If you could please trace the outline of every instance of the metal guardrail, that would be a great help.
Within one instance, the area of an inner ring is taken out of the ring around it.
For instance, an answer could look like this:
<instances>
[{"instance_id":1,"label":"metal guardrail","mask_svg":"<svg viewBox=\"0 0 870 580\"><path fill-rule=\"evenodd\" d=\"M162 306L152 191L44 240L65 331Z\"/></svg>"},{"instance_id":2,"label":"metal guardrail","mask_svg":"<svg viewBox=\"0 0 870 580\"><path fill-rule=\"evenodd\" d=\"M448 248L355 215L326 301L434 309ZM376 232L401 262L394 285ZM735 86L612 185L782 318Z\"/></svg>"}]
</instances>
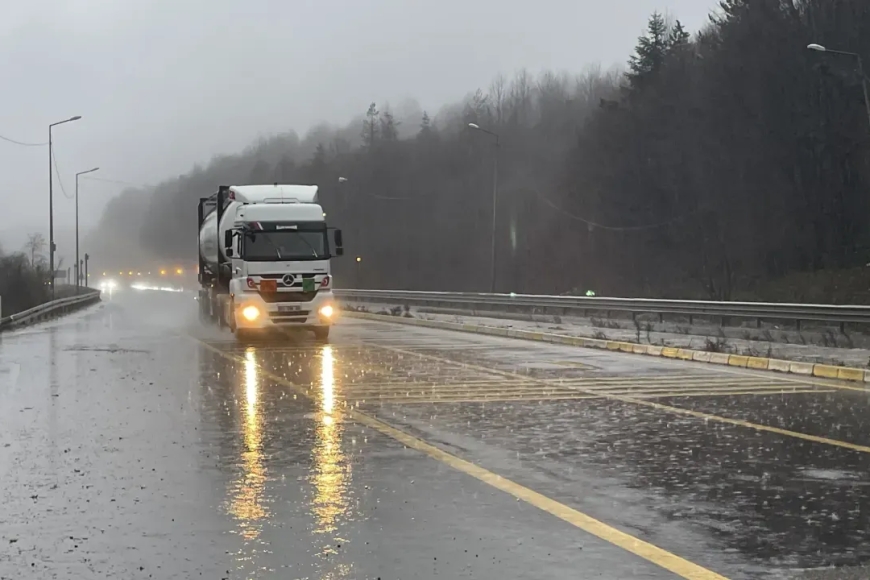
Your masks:
<instances>
[{"instance_id":1,"label":"metal guardrail","mask_svg":"<svg viewBox=\"0 0 870 580\"><path fill-rule=\"evenodd\" d=\"M612 312L628 313L633 317L639 314L658 314L661 320L665 314L688 316L691 324L694 317L720 318L723 324L730 318L756 319L758 326L762 320L794 320L799 328L802 321L836 324L843 328L846 323L870 324L870 306L846 305L734 302L569 296L435 292L375 290L335 290L337 298L352 301L437 307L446 307L478 313L489 312L525 312L565 314L579 313L585 316L590 312L605 312L609 317Z\"/></svg>"},{"instance_id":2,"label":"metal guardrail","mask_svg":"<svg viewBox=\"0 0 870 580\"><path fill-rule=\"evenodd\" d=\"M50 301L27 310L0 319L0 331L23 325L35 323L100 300L101 292L93 289L87 289L80 295Z\"/></svg>"}]
</instances>

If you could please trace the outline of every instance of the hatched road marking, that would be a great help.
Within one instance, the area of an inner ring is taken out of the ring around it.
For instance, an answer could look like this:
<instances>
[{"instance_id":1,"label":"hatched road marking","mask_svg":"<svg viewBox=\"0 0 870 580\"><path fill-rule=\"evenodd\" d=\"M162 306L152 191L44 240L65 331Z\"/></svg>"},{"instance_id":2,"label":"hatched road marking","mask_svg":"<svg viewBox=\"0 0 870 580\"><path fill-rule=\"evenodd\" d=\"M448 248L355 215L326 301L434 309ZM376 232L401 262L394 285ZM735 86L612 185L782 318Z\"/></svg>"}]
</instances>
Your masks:
<instances>
[{"instance_id":1,"label":"hatched road marking","mask_svg":"<svg viewBox=\"0 0 870 580\"><path fill-rule=\"evenodd\" d=\"M470 462L453 455L437 447L392 426L366 413L356 410L349 406L343 411L350 420L373 429L486 484L509 494L594 536L688 580L728 580L726 577L691 562L677 555L630 535L588 515ZM307 398L313 399L311 391L284 378L255 363L261 374ZM226 359L244 365L247 361L241 355L223 351L219 348L191 336L191 338L209 350Z\"/></svg>"},{"instance_id":2,"label":"hatched road marking","mask_svg":"<svg viewBox=\"0 0 870 580\"><path fill-rule=\"evenodd\" d=\"M674 414L690 416L710 421L752 429L848 449L864 453L870 453L870 447L838 440L784 429L737 419L730 418L654 402L632 394L630 396L590 390L583 387L578 387L580 393L588 395L598 395L605 398L630 404L646 406ZM453 365L472 370L486 371L490 373L510 377L515 375L506 371L496 370L456 361L436 356L388 346L373 344L377 348L402 354L409 355ZM551 386L559 383L546 379L528 379L546 386ZM808 387L816 387L816 383L806 382ZM819 393L824 392L833 392L820 389L811 392ZM783 381L792 384L794 380ZM793 392L785 390L783 394ZM749 378L756 375L745 375Z\"/></svg>"},{"instance_id":3,"label":"hatched road marking","mask_svg":"<svg viewBox=\"0 0 870 580\"><path fill-rule=\"evenodd\" d=\"M348 367L348 373L341 382L337 397L351 404L375 403L414 404L506 402L515 401L562 401L629 397L643 400L660 398L726 396L763 396L831 393L835 387L799 381L785 381L777 377L718 373L714 372L688 374L677 372L666 374L619 376L589 376L569 378L539 379L528 375L486 368L412 350L378 344L378 348L414 357L389 361L390 369L378 369L361 361L355 365L354 354L366 354L358 347L340 347L339 364ZM251 345L259 352L283 352L295 356L312 356L318 352L318 347L307 345L289 350L287 345ZM233 343L209 343L230 354L242 354L247 347ZM585 364L568 361L553 361L567 370L584 370ZM358 368L366 368L362 375Z\"/></svg>"}]
</instances>

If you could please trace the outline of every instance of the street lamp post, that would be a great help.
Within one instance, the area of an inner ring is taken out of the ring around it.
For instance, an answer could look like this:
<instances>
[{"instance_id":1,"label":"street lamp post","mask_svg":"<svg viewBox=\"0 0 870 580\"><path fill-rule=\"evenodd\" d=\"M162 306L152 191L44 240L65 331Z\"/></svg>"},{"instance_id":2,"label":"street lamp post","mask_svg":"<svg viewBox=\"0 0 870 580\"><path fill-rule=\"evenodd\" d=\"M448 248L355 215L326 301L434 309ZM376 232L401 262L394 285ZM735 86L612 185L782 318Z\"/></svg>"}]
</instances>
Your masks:
<instances>
[{"instance_id":1,"label":"street lamp post","mask_svg":"<svg viewBox=\"0 0 870 580\"><path fill-rule=\"evenodd\" d=\"M362 288L361 274L360 269L361 257L357 256L356 261L355 278L354 283L357 288ZM349 182L348 178L339 175L337 182L340 184L346 184ZM356 238L358 241L362 241L363 236L361 232L365 230L360 229ZM341 203L339 206L342 211L349 206L349 203ZM360 247L362 243L358 243L358 247Z\"/></svg>"},{"instance_id":2,"label":"street lamp post","mask_svg":"<svg viewBox=\"0 0 870 580\"><path fill-rule=\"evenodd\" d=\"M485 129L474 123L469 123L468 126L472 129L482 132L494 137L495 153L494 157L493 176L492 213L491 238L491 259L490 292L495 294L496 280L496 241L497 219L499 159L500 144L499 135L492 131Z\"/></svg>"},{"instance_id":3,"label":"street lamp post","mask_svg":"<svg viewBox=\"0 0 870 580\"><path fill-rule=\"evenodd\" d=\"M853 57L857 59L859 74L861 78L862 86L864 95L865 105L868 117L868 122L870 122L870 88L868 88L868 78L864 70L863 64L863 60L860 54L852 52L842 51L829 49L822 45L816 43L808 45L807 49L815 51Z\"/></svg>"},{"instance_id":4,"label":"street lamp post","mask_svg":"<svg viewBox=\"0 0 870 580\"><path fill-rule=\"evenodd\" d=\"M82 175L94 172L99 170L99 166L89 170L83 171L75 174L75 262L77 266L76 279L75 285L78 293L78 289L81 285L80 281L81 275L81 270L77 268L80 261L79 254L79 205L78 201L79 193L79 177ZM87 282L85 279L85 284L87 287Z\"/></svg>"},{"instance_id":5,"label":"street lamp post","mask_svg":"<svg viewBox=\"0 0 870 580\"><path fill-rule=\"evenodd\" d=\"M81 119L81 116L75 116L49 125L49 140L48 144L49 150L49 216L50 220L49 237L49 253L50 281L52 300L55 296L55 285L54 256L56 248L53 235L53 161L52 138L52 127Z\"/></svg>"}]
</instances>

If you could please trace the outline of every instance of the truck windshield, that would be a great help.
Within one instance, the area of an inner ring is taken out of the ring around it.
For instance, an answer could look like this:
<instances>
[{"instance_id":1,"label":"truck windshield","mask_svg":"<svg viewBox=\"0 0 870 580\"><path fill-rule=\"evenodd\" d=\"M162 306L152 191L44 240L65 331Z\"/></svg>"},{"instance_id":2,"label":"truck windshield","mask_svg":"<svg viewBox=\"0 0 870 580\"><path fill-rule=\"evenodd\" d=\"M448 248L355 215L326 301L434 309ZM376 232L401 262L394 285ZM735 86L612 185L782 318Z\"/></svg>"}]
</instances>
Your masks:
<instances>
[{"instance_id":1,"label":"truck windshield","mask_svg":"<svg viewBox=\"0 0 870 580\"><path fill-rule=\"evenodd\" d=\"M266 231L248 232L245 236L243 251L243 259L251 261L292 260L312 260L328 258L327 236L324 230L315 231L309 230L286 230L282 231Z\"/></svg>"}]
</instances>

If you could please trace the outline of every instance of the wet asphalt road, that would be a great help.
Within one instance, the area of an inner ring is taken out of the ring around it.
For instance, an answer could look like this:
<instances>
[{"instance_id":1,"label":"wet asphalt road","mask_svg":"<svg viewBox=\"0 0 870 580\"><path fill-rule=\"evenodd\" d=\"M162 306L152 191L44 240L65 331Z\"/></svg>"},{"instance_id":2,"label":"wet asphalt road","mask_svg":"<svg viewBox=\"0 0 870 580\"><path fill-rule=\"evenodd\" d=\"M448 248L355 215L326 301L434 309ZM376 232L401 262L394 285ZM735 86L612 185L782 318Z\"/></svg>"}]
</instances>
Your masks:
<instances>
[{"instance_id":1,"label":"wet asphalt road","mask_svg":"<svg viewBox=\"0 0 870 580\"><path fill-rule=\"evenodd\" d=\"M329 345L319 345L305 335L238 344L228 335L195 323L195 303L189 294L125 291L66 319L0 336L0 578L317 578L554 578L706 578L703 568L729 578L868 578L856 567L870 559L870 439L868 393L860 385L813 381L666 360L347 319L336 328ZM662 550L644 558L617 546L621 531ZM666 570L662 554L683 558Z\"/></svg>"}]
</instances>

